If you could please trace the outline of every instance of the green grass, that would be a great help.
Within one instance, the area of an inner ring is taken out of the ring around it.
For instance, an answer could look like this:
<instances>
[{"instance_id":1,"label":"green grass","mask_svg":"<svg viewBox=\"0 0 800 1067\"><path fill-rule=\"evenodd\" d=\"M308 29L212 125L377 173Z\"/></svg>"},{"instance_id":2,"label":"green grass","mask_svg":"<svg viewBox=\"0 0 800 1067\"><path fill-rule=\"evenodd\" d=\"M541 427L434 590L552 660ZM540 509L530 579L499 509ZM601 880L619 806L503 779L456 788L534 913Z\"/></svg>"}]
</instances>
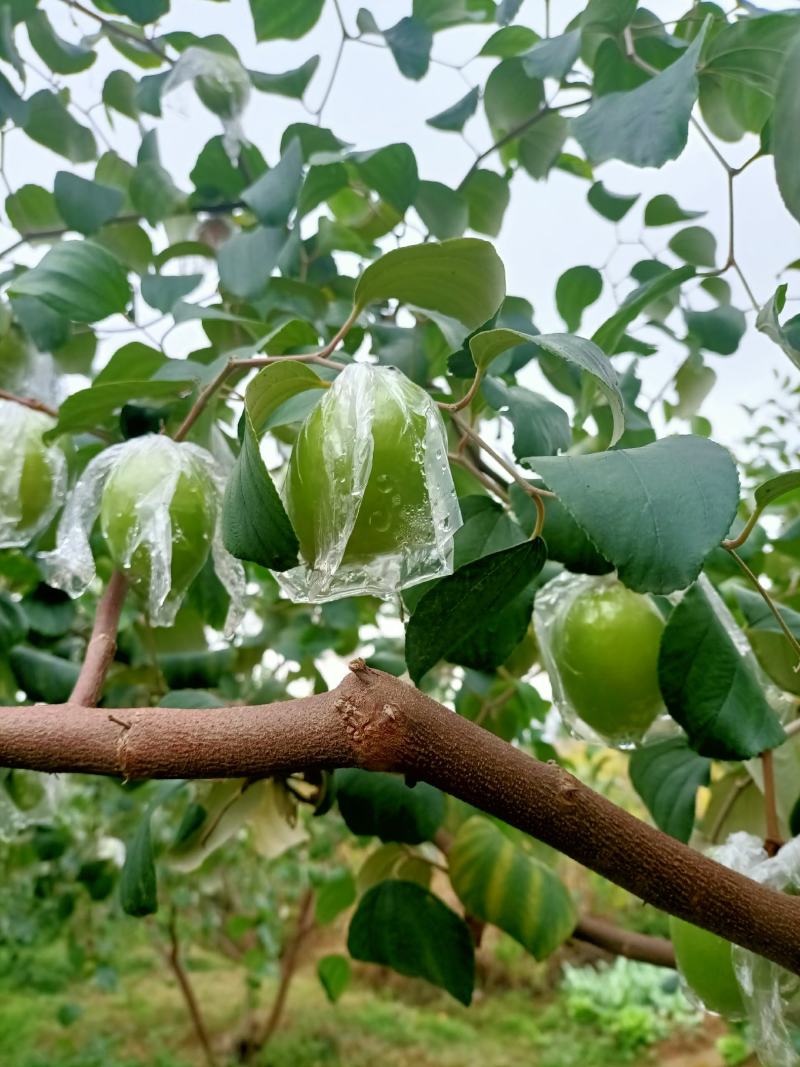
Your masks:
<instances>
[{"instance_id":1,"label":"green grass","mask_svg":"<svg viewBox=\"0 0 800 1067\"><path fill-rule=\"evenodd\" d=\"M362 972L336 1006L328 1003L310 967L297 976L282 1025L256 1067L422 1067L506 1067L515 1062L534 1067L617 1067L624 1063L639 1065L658 1063L657 1050L626 1053L613 1030L571 1018L565 996L536 992L536 979L520 987L479 994L469 1010L428 987L394 978L381 985L381 971ZM138 954L128 959L116 988L100 988L93 980L67 984L54 963L51 981L17 981L12 971L0 978L0 1063L5 1067L200 1067L203 1063L178 990L161 961ZM193 966L191 976L219 1054L220 1067L228 1064L232 1039L240 1029L246 994L240 970L206 957ZM267 985L259 995L259 1004L268 1007L273 988ZM713 1054L706 1063L711 1067L722 1062Z\"/></svg>"}]
</instances>

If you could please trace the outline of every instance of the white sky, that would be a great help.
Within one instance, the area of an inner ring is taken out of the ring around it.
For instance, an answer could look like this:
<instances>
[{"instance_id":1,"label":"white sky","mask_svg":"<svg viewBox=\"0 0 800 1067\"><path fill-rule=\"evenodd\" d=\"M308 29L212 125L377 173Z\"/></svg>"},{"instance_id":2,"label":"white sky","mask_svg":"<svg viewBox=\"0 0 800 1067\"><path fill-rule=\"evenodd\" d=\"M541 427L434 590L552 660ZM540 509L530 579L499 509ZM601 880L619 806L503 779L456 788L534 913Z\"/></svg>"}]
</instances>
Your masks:
<instances>
[{"instance_id":1,"label":"white sky","mask_svg":"<svg viewBox=\"0 0 800 1067\"><path fill-rule=\"evenodd\" d=\"M423 82L411 82L400 75L388 51L350 42L322 120L341 138L363 150L402 140L414 148L422 177L457 185L474 159L474 152L458 135L431 130L423 121L462 97L470 85L482 83L497 60L476 60L461 72L435 62ZM509 292L531 300L538 328L547 333L565 328L554 308L554 285L565 268L582 262L601 267L615 243L614 228L586 204L587 183L555 170L545 184L520 173L513 181L511 204L496 246L507 267ZM198 34L222 33L233 42L246 66L269 72L288 70L318 52L323 59L308 93L308 105L315 107L326 87L340 33L331 0L314 30L302 41L256 44L247 1L173 0L171 13L161 21L161 29L190 29ZM800 255L799 226L784 209L774 183L771 158L759 161L737 179L737 258L762 304L774 290L779 271ZM614 192L642 192L642 200L619 227L621 236L630 241L639 236L641 208L650 196L669 191L684 207L709 211L702 223L715 233L722 256L727 246L725 174L694 132L682 158L658 171L611 163L598 168L596 174ZM735 357L706 356L720 382L702 411L713 420L716 438L732 445L746 430L740 403L754 404L778 392L775 371L796 383L797 374L778 348L750 328ZM202 146L219 128L218 121L197 102L188 86L167 99L164 119L158 122L162 160L179 185L189 189L188 175ZM298 102L254 92L244 120L245 133L273 164L282 132L291 121L312 121ZM6 173L13 187L32 181L50 188L56 171L72 165L16 133L7 142ZM435 35L434 57L458 64L474 55L496 26L461 27ZM63 81L77 90L76 99L86 107L97 101L108 70L128 65L119 54L101 42L99 59L87 73ZM683 350L654 334L661 347L660 355L639 363L646 396L653 396L679 365ZM120 154L134 160L140 137L135 124L117 114L110 130L101 108L92 113ZM64 38L94 31L93 22L56 0L44 0L42 6ZM380 26L388 27L410 11L410 0L373 0L372 9ZM622 246L610 266L614 280L624 279L631 263L648 256L641 247ZM171 332L168 353L179 357L198 345L196 324ZM581 331L587 335L614 309L609 289L587 314ZM553 2L553 33L558 32L584 5L576 0ZM544 0L526 0L516 21L543 30ZM480 111L466 126L467 139L480 151L492 142ZM649 5L665 22L678 17L689 4L656 0ZM729 161L737 164L753 153L756 141L721 147ZM666 228L649 232L648 243L658 253L674 231ZM360 0L340 0L348 26L353 29ZM738 306L749 308L734 275L729 275ZM112 350L132 338L130 333L115 335ZM530 369L526 383L538 388L538 370ZM25 261L36 262L40 252L24 253ZM30 92L42 86L35 76L29 82ZM771 10L792 6L787 2L772 2ZM91 177L93 166L74 168ZM144 307L143 322L156 316ZM708 306L700 296L693 306ZM492 158L484 166L499 166Z\"/></svg>"}]
</instances>

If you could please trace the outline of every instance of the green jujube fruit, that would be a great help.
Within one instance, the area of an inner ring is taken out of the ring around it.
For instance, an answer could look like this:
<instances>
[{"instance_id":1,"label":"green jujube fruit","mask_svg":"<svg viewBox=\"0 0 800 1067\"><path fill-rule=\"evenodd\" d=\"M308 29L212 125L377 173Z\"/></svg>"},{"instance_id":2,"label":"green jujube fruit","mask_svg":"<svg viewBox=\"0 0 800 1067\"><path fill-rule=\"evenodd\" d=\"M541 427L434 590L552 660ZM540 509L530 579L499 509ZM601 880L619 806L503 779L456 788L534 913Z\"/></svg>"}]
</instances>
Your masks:
<instances>
[{"instance_id":1,"label":"green jujube fruit","mask_svg":"<svg viewBox=\"0 0 800 1067\"><path fill-rule=\"evenodd\" d=\"M629 590L619 582L587 590L577 595L555 627L551 649L565 697L581 720L606 739L614 741L636 740L645 733L664 706L658 683L658 653L665 620L647 597Z\"/></svg>"},{"instance_id":2,"label":"green jujube fruit","mask_svg":"<svg viewBox=\"0 0 800 1067\"><path fill-rule=\"evenodd\" d=\"M391 554L434 539L433 520L422 456L426 430L426 417L404 408L391 391L377 388L374 393L374 413L372 425L372 463L352 530L342 557L342 563L357 563L382 554ZM349 432L334 432L321 403L308 416L297 439L291 456L284 495L289 516L299 540L302 556L313 567L331 535L325 524L337 522L337 514L328 515L321 502L335 498L338 486L347 495L356 458L354 452L355 427Z\"/></svg>"},{"instance_id":3,"label":"green jujube fruit","mask_svg":"<svg viewBox=\"0 0 800 1067\"><path fill-rule=\"evenodd\" d=\"M174 475L175 463L182 465L169 505L160 502L159 507L168 506L172 540L171 589L173 593L185 591L202 568L208 556L216 520L216 493L207 474L191 459L182 463L177 450L181 447L165 441L163 448L151 446L122 456L110 474L103 491L100 513L101 528L111 556L117 566L123 569L133 585L143 589L149 588L152 570L151 551L146 543L139 543L131 555L130 546L137 536L147 510L146 499L150 493L156 500L162 488Z\"/></svg>"},{"instance_id":4,"label":"green jujube fruit","mask_svg":"<svg viewBox=\"0 0 800 1067\"><path fill-rule=\"evenodd\" d=\"M669 920L671 937L679 970L686 982L709 1011L728 1017L741 1017L744 1012L741 990L736 979L731 953L731 943L716 935L672 915Z\"/></svg>"}]
</instances>

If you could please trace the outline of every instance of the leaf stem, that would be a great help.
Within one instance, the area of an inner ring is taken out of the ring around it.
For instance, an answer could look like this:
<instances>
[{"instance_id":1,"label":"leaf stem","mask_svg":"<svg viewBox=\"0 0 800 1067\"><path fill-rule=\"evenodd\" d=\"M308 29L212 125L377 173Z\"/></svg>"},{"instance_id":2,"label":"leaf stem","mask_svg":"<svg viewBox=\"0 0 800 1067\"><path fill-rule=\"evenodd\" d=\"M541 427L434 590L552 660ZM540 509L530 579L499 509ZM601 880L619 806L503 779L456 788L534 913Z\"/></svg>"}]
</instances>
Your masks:
<instances>
[{"instance_id":1,"label":"leaf stem","mask_svg":"<svg viewBox=\"0 0 800 1067\"><path fill-rule=\"evenodd\" d=\"M791 631L773 600L756 575L737 552L723 543L723 545L733 558L754 587L759 593L769 608L798 658L799 662L795 669L796 671L800 666L800 643Z\"/></svg>"},{"instance_id":2,"label":"leaf stem","mask_svg":"<svg viewBox=\"0 0 800 1067\"><path fill-rule=\"evenodd\" d=\"M448 412L457 412L469 406L477 392L482 380L482 370L478 368L468 390L460 400L451 404L446 405Z\"/></svg>"},{"instance_id":3,"label":"leaf stem","mask_svg":"<svg viewBox=\"0 0 800 1067\"><path fill-rule=\"evenodd\" d=\"M502 469L511 477L513 481L529 495L534 498L539 497L555 498L556 494L546 489L539 488L530 484L526 479L519 475L514 466L506 460L491 446L470 426L449 409L449 405L441 405L439 406L449 414L459 431L471 440L482 450L499 464Z\"/></svg>"}]
</instances>

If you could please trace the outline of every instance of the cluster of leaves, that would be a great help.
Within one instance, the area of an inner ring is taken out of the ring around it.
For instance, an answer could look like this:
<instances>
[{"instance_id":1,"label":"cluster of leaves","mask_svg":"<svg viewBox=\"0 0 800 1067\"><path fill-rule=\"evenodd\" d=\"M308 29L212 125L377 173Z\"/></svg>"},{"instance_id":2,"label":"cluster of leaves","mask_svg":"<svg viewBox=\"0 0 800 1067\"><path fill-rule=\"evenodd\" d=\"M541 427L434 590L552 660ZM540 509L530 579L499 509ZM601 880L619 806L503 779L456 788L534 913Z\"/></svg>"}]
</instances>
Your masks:
<instances>
[{"instance_id":1,"label":"cluster of leaves","mask_svg":"<svg viewBox=\"0 0 800 1067\"><path fill-rule=\"evenodd\" d=\"M246 69L225 37L157 30L168 0L103 0L94 11L70 4L92 33L63 40L35 0L17 0L0 8L0 110L5 132L31 138L61 158L51 184L25 184L9 193L4 212L20 238L5 252L0 388L34 392L26 366L84 376L60 401L51 438L67 446L73 479L109 443L160 430L174 434L204 397L190 437L231 459L225 519L228 547L247 562L252 626L230 646L218 639L228 597L209 564L195 582L174 627L154 633L134 604L127 607L104 697L106 706L258 702L325 688L324 658L367 650L372 665L410 678L485 728L546 758L559 757L541 738L548 704L532 682L539 663L529 626L536 590L559 570L617 575L630 589L657 597L668 617L659 666L665 705L683 733L632 755L631 777L660 827L686 841L694 830L696 789L715 778L705 832L713 838L741 798L742 764L785 739L760 671L790 695L800 693L792 647L758 593L743 585L736 560L719 545L741 529L737 467L699 412L716 378L713 362L736 352L747 327L726 276L739 271L732 231L726 256L719 256L714 235L667 192L646 202L608 189L593 169L609 159L655 168L681 155L695 114L718 141L754 138L755 158L773 154L778 187L791 213L800 217L792 141L800 66L800 15L751 12L731 21L715 3L697 4L671 28L632 0L593 0L558 37L515 23L519 4L505 0L415 0L411 14L385 29L365 10L341 42L384 44L403 77L423 78L436 34L460 25L487 26L481 58L494 64L484 84L427 120L432 128L457 136L481 107L493 141L456 187L421 177L412 147L396 142L365 152L319 122L288 125L272 163L235 128L250 90L302 100L319 60L277 74ZM297 563L297 540L272 480L300 423L337 369L291 359L334 348L333 359L369 358L396 367L444 403L468 402L448 426L464 526L455 534L455 573L404 594L405 641L389 636L394 608L356 597L312 609L280 599L272 575ZM474 983L474 944L465 920L431 888L432 841L448 830L447 876L466 913L503 929L540 959L571 934L577 914L554 863L503 825L448 804L438 791L389 776L341 770L323 782L281 784L283 799L298 793L321 817L334 802L352 834L376 839L357 877L343 868L317 880L317 919L327 922L357 901L347 943L352 956L430 980L469 1003ZM629 290L611 315L583 328L608 284L601 267L579 263L554 280L555 302L568 333L539 333L529 299L506 294L501 264L486 238L498 236L518 172L543 181L555 169L575 176L579 196L612 225L639 211L643 227L670 234L666 249L632 266ZM150 914L159 904L154 865L205 863L246 824L254 841L279 833L265 783L234 782L226 789L184 783L177 792L96 786L103 805L136 811L120 832L129 839L119 898L129 914ZM65 700L76 678L93 615L91 594L76 605L47 586L36 558L54 539L50 529L24 550L0 551L0 684L5 700ZM761 450L754 506L776 520L752 525L740 558L783 599L782 623L800 638L800 475L779 475ZM158 130L169 129L168 94L189 69L198 94L224 124L193 161L189 189L180 189L159 158ZM99 148L92 116L73 99L73 80L111 49L122 57L101 89L106 123L132 122L140 141L135 160ZM250 0L256 40L300 39L317 24L324 0ZM662 335L686 349L667 402L644 410L637 361L655 356ZM23 821L19 838L34 871L68 854L58 823ZM796 321L781 321L786 293L782 286L760 311L756 325L800 367ZM476 426L509 434L513 482L482 458ZM720 589L759 660L744 657L700 576ZM783 824L796 823L793 746L786 744L779 800ZM206 341L192 351L169 356L166 330L199 323ZM333 956L320 965L320 978L333 999L345 988L350 965ZM249 381L239 433L230 392L265 355L274 360ZM156 311L159 323L113 351L98 335L142 325ZM48 87L27 92L31 49L53 74ZM546 498L543 533L530 490L544 486L557 496ZM10 799L24 812L16 771L3 778ZM94 545L101 577L112 567L99 536ZM57 890L52 908L66 922L72 913ZM789 467L797 457L784 442L777 462ZM431 240L408 246L412 226ZM537 372L549 395L528 388ZM664 597L689 587L677 607ZM29 267L28 247L47 250ZM682 435L656 437L665 423ZM202 284L212 297L189 300Z\"/></svg>"}]
</instances>

